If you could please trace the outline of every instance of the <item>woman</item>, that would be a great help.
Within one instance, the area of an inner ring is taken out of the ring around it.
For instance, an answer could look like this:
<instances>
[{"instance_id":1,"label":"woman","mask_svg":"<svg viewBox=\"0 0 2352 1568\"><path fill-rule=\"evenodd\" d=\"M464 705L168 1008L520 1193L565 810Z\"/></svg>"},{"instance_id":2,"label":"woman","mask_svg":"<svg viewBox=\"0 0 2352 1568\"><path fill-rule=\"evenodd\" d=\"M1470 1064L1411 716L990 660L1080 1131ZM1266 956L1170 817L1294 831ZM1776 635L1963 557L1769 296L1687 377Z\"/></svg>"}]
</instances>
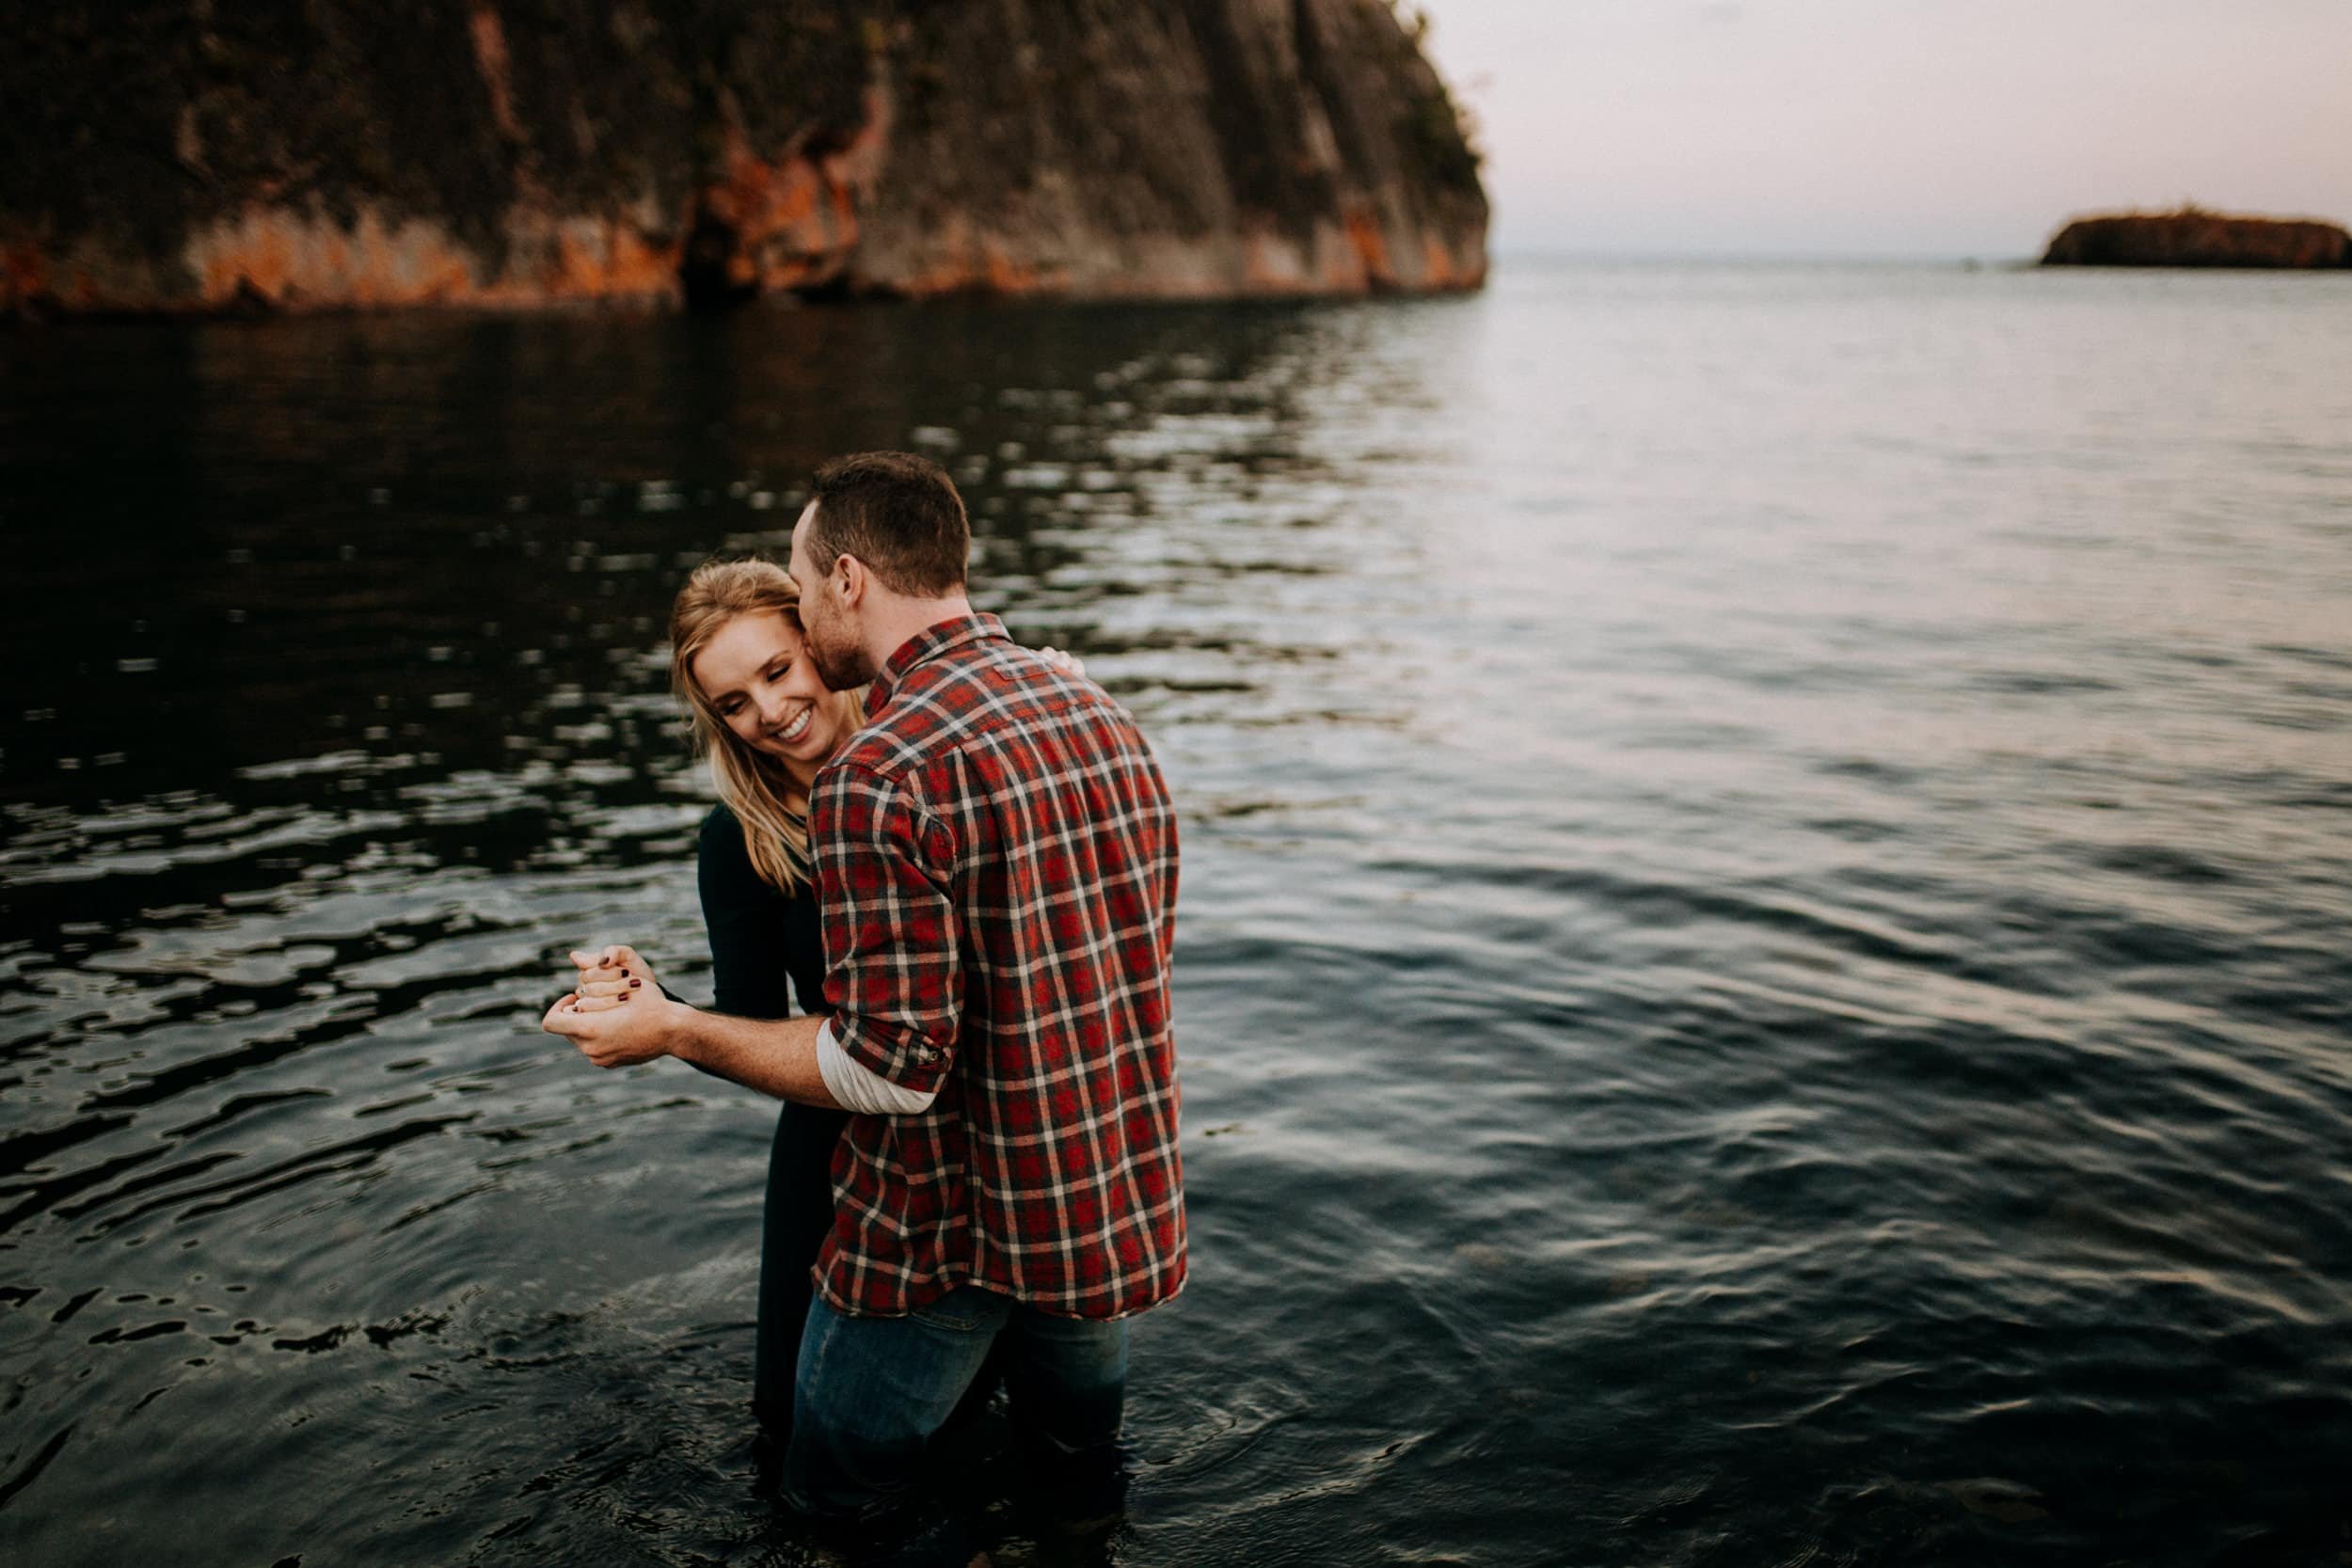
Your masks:
<instances>
[{"instance_id":1,"label":"woman","mask_svg":"<svg viewBox=\"0 0 2352 1568\"><path fill-rule=\"evenodd\" d=\"M670 631L672 689L688 711L695 753L707 759L719 797L698 833L698 885L714 971L714 1011L754 1018L778 1018L820 1007L824 964L806 833L809 792L818 771L862 721L862 692L829 692L805 654L793 579L771 561L708 561L693 572L674 602ZM810 1271L834 1217L829 1165L847 1114L785 1102L772 1139L765 1196L753 1405L762 1430L780 1442L788 1435L796 1355L811 1296ZM582 970L581 994L658 983L641 955L626 946L572 955ZM595 1007L624 997L583 1002Z\"/></svg>"},{"instance_id":2,"label":"woman","mask_svg":"<svg viewBox=\"0 0 2352 1568\"><path fill-rule=\"evenodd\" d=\"M693 573L674 604L671 627L673 689L688 708L696 753L707 757L719 796L699 834L698 885L714 969L715 1011L772 1019L789 1014L792 992L804 1014L822 1007L823 956L810 876L807 833L808 793L818 769L862 722L862 692L829 692L804 653L793 579L771 561L708 562ZM797 1352L811 1293L810 1271L834 1217L829 1165L846 1114L785 1102L772 1142L765 1195L753 1409L763 1429L781 1439L788 1430Z\"/></svg>"},{"instance_id":3,"label":"woman","mask_svg":"<svg viewBox=\"0 0 2352 1568\"><path fill-rule=\"evenodd\" d=\"M671 685L689 713L695 753L707 758L720 799L701 824L697 879L714 970L715 1012L769 1019L821 1009L825 965L808 848L808 800L817 773L864 721L863 691L830 692L806 656L795 584L785 569L767 560L711 561L695 569L673 604ZM812 1291L811 1269L834 1219L830 1162L848 1114L785 1102L772 1141L765 1197L753 1403L760 1426L780 1443L788 1436L796 1360ZM635 951L620 946L573 959L627 976L622 984L655 983ZM1080 662L1048 648L1041 651L1076 674ZM609 982L581 990L610 991Z\"/></svg>"}]
</instances>

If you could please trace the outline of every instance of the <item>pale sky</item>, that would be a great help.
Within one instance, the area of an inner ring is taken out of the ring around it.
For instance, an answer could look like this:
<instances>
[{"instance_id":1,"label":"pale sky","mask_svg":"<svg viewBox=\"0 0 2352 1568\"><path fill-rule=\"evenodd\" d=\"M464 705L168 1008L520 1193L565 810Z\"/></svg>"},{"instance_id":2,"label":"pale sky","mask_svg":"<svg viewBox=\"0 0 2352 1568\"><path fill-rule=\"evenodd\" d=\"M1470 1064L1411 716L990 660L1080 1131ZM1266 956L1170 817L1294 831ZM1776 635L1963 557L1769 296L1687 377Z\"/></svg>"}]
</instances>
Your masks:
<instances>
[{"instance_id":1,"label":"pale sky","mask_svg":"<svg viewBox=\"0 0 2352 1568\"><path fill-rule=\"evenodd\" d=\"M2352 220L2352 0L1406 0L1430 16L1429 45L1449 82L1481 122L1497 254L1551 250L1629 255L2029 256L2072 214L2099 210L2173 207L2185 199L2223 210Z\"/></svg>"}]
</instances>

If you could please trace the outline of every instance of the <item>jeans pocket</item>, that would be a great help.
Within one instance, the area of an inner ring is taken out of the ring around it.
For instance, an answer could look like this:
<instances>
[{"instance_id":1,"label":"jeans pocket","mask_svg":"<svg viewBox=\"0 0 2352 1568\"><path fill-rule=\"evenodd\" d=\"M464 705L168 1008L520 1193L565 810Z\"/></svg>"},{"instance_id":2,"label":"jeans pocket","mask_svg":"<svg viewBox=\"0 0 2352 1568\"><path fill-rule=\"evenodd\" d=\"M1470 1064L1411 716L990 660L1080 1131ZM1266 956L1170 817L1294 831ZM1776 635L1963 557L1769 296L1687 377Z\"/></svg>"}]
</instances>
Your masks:
<instances>
[{"instance_id":1,"label":"jeans pocket","mask_svg":"<svg viewBox=\"0 0 2352 1568\"><path fill-rule=\"evenodd\" d=\"M914 1319L932 1327L961 1334L992 1331L1002 1323L1007 1299L975 1286L963 1286L910 1311Z\"/></svg>"}]
</instances>

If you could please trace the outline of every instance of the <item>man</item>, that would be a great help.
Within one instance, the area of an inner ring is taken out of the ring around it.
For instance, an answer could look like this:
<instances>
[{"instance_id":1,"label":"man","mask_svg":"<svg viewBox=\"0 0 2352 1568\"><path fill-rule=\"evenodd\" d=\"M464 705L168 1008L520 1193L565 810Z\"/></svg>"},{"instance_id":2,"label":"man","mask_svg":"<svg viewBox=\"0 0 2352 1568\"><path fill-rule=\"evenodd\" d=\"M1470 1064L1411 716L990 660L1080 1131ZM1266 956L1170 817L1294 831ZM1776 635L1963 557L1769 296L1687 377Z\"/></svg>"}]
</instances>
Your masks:
<instances>
[{"instance_id":1,"label":"man","mask_svg":"<svg viewBox=\"0 0 2352 1568\"><path fill-rule=\"evenodd\" d=\"M674 1055L766 1093L854 1112L834 1161L836 1225L817 1264L818 1295L803 1340L785 1481L788 1500L821 1519L886 1519L926 1479L925 1448L994 1347L1031 1456L1097 1480L1116 1472L1128 1317L1175 1295L1184 1280L1184 1235L1168 981L1177 874L1176 825L1162 778L1133 721L1097 688L1014 643L966 598L967 515L948 475L919 456L880 451L825 466L794 531L791 561L808 656L836 690L869 682L868 722L819 775L811 795L811 838L828 965L828 1018L758 1022L697 1012L596 966L545 1021L603 1068Z\"/></svg>"}]
</instances>

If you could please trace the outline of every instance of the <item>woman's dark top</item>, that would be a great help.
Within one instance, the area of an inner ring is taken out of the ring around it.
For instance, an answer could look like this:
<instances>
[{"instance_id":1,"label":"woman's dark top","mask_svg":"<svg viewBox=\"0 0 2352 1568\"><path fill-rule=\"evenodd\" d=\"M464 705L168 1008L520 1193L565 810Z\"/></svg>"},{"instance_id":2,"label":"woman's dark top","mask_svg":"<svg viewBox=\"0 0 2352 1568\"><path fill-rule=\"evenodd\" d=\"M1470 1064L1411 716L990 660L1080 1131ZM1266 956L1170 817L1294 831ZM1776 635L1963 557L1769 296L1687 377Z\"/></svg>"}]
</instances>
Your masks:
<instances>
[{"instance_id":1,"label":"woman's dark top","mask_svg":"<svg viewBox=\"0 0 2352 1568\"><path fill-rule=\"evenodd\" d=\"M817 903L806 884L788 896L760 878L755 869L737 816L723 802L713 806L700 829L697 883L714 969L714 1012L765 1020L790 1016L795 996L803 1014L821 1010L824 965Z\"/></svg>"},{"instance_id":2,"label":"woman's dark top","mask_svg":"<svg viewBox=\"0 0 2352 1568\"><path fill-rule=\"evenodd\" d=\"M795 995L803 1013L821 1010L824 964L816 898L805 883L789 896L757 877L735 814L723 803L714 806L702 825L698 849L698 884L714 970L715 1011L750 1018L788 1017ZM834 1216L830 1166L847 1114L787 1102L782 1108L771 1153L765 1201L753 1408L762 1426L781 1442L788 1433L798 1350L813 1289L811 1270Z\"/></svg>"}]
</instances>

